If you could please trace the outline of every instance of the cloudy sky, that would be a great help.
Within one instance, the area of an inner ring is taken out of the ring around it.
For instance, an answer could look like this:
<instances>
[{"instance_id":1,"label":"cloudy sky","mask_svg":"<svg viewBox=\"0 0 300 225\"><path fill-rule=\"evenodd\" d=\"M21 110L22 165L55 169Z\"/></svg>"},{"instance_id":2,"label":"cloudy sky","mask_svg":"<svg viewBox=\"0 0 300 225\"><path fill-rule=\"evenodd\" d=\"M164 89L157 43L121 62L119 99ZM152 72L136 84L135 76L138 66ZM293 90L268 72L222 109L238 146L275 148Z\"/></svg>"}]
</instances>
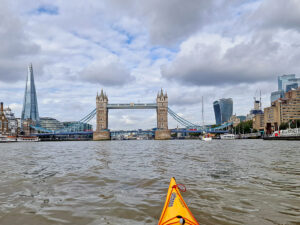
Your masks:
<instances>
[{"instance_id":1,"label":"cloudy sky","mask_svg":"<svg viewBox=\"0 0 300 225\"><path fill-rule=\"evenodd\" d=\"M293 73L300 75L300 0L164 0L105 0L101 1L87 0L48 0L0 0L0 100L11 107L17 116L20 117L22 106L27 69L29 63L33 64L39 106L40 116L50 116L62 121L79 120L95 108L95 96L102 88L106 91L110 103L127 103L132 102L149 103L154 102L158 91L162 88L168 91L170 109L194 123L201 123L201 97L204 96L204 107L206 124L215 122L212 104L214 100L225 97L233 97L235 114L246 115L253 106L253 96L259 97L259 90L262 91L263 106L269 106L270 92L277 89L277 75ZM152 110L116 110L109 113L109 128L116 129L151 128L156 126L156 112ZM174 128L178 123L169 117L169 126Z\"/></svg>"}]
</instances>

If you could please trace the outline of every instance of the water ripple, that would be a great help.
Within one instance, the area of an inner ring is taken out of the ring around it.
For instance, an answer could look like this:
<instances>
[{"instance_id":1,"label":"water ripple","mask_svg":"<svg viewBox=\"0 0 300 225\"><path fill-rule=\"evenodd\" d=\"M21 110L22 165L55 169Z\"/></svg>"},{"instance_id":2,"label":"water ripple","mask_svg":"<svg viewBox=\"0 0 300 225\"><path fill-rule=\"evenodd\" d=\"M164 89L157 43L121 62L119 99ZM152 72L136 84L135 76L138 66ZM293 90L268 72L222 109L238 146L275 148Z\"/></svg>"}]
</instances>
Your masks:
<instances>
[{"instance_id":1,"label":"water ripple","mask_svg":"<svg viewBox=\"0 0 300 225\"><path fill-rule=\"evenodd\" d=\"M177 141L122 141L100 142L50 142L28 143L13 143L9 145L0 145L0 224L48 225L55 224L97 225L102 224L157 224L163 206L170 177L175 176L178 181L186 185L188 191L182 195L200 224L299 224L300 218L300 159L299 142L280 142L255 140L217 141L207 143L196 140L179 140Z\"/></svg>"}]
</instances>

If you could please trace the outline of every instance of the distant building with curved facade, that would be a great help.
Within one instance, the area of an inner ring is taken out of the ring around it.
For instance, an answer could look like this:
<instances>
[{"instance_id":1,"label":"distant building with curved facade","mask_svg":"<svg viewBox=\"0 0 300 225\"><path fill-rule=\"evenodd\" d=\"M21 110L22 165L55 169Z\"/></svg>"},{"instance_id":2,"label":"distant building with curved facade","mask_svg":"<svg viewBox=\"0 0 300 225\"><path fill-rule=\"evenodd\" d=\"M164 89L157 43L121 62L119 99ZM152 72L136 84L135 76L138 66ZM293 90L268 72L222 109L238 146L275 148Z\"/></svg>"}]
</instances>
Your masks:
<instances>
[{"instance_id":1,"label":"distant building with curved facade","mask_svg":"<svg viewBox=\"0 0 300 225\"><path fill-rule=\"evenodd\" d=\"M216 124L218 125L226 122L229 121L233 113L233 102L232 98L223 98L213 102L213 105L215 114Z\"/></svg>"},{"instance_id":2,"label":"distant building with curved facade","mask_svg":"<svg viewBox=\"0 0 300 225\"><path fill-rule=\"evenodd\" d=\"M74 121L70 121L66 122L63 122L63 124L66 129L70 129L70 131L74 130L75 131L92 131L93 129L92 125L87 123L80 122Z\"/></svg>"},{"instance_id":3,"label":"distant building with curved facade","mask_svg":"<svg viewBox=\"0 0 300 225\"><path fill-rule=\"evenodd\" d=\"M53 130L51 131L57 130L65 128L64 127L63 123L53 118L49 117L41 117L40 120L39 125L44 128L48 130Z\"/></svg>"}]
</instances>

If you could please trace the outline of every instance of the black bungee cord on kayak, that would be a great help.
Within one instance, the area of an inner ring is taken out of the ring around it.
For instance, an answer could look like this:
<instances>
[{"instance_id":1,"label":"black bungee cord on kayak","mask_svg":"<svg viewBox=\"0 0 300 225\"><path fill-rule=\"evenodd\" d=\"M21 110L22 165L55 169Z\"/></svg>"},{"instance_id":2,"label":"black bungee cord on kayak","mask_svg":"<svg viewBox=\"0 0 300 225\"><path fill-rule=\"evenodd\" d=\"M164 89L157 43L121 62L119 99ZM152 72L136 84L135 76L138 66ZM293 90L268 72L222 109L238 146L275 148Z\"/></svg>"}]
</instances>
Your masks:
<instances>
[{"instance_id":1,"label":"black bungee cord on kayak","mask_svg":"<svg viewBox=\"0 0 300 225\"><path fill-rule=\"evenodd\" d=\"M179 215L179 216L176 217L180 219L179 222L181 225L184 225L185 223L185 221L183 217Z\"/></svg>"}]
</instances>

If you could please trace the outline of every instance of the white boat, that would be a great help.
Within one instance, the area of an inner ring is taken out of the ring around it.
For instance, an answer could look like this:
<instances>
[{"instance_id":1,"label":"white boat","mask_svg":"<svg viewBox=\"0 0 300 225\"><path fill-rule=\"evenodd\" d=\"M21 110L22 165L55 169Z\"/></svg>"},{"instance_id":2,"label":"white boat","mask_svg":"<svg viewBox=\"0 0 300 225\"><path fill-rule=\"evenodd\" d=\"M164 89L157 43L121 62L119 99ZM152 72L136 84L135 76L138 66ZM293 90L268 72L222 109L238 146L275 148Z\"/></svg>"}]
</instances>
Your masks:
<instances>
[{"instance_id":1,"label":"white boat","mask_svg":"<svg viewBox=\"0 0 300 225\"><path fill-rule=\"evenodd\" d=\"M1 135L0 138L0 143L12 142L16 142L16 138L14 137L9 136L5 136Z\"/></svg>"},{"instance_id":2,"label":"white boat","mask_svg":"<svg viewBox=\"0 0 300 225\"><path fill-rule=\"evenodd\" d=\"M203 136L201 138L202 141L212 141L212 136L209 134L207 134L203 133Z\"/></svg>"},{"instance_id":3,"label":"white boat","mask_svg":"<svg viewBox=\"0 0 300 225\"><path fill-rule=\"evenodd\" d=\"M37 142L41 140L37 137L35 136L19 136L21 137L17 137L17 141L20 142Z\"/></svg>"},{"instance_id":4,"label":"white boat","mask_svg":"<svg viewBox=\"0 0 300 225\"><path fill-rule=\"evenodd\" d=\"M292 136L296 137L295 136L299 137L300 135L300 128L292 128L294 129L289 129L276 131L270 136L273 137L285 137Z\"/></svg>"},{"instance_id":5,"label":"white boat","mask_svg":"<svg viewBox=\"0 0 300 225\"><path fill-rule=\"evenodd\" d=\"M208 137L202 136L202 141L212 141L212 137Z\"/></svg>"},{"instance_id":6,"label":"white boat","mask_svg":"<svg viewBox=\"0 0 300 225\"><path fill-rule=\"evenodd\" d=\"M222 140L234 140L235 139L235 135L233 134L224 134L220 136Z\"/></svg>"}]
</instances>

